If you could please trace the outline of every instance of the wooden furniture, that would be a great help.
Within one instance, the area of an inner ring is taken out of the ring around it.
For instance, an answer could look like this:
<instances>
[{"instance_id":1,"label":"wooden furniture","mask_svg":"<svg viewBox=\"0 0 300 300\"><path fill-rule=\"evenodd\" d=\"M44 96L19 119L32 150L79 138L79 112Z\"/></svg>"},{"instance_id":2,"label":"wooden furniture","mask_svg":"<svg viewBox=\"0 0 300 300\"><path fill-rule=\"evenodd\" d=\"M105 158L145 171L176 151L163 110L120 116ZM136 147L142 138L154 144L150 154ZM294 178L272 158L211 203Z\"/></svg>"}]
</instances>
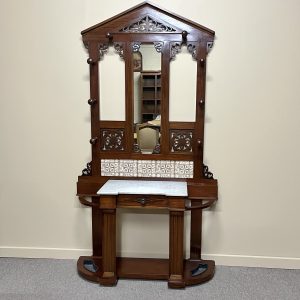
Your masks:
<instances>
[{"instance_id":1,"label":"wooden furniture","mask_svg":"<svg viewBox=\"0 0 300 300\"><path fill-rule=\"evenodd\" d=\"M142 123L149 121L154 120L157 116L161 114L161 71L142 71L140 77L140 89L142 113Z\"/></svg>"},{"instance_id":2,"label":"wooden furniture","mask_svg":"<svg viewBox=\"0 0 300 300\"><path fill-rule=\"evenodd\" d=\"M144 2L122 13L85 30L82 33L84 44L88 50L88 62L90 70L90 98L88 102L91 109L91 142L92 160L78 177L77 192L80 202L92 208L92 230L93 252L91 256L80 257L78 261L78 271L80 275L89 280L98 282L102 285L114 285L119 278L165 279L171 288L179 288L204 282L212 278L214 273L214 261L201 259L201 244L202 210L212 205L217 199L218 189L217 180L213 179L213 175L203 163L205 106L205 78L207 54L213 42L215 32L196 23L164 10L150 3ZM134 74L133 53L139 50L141 43L152 44L161 56L160 93L160 108L161 120L159 125L160 135L159 142L151 154L143 154L138 143L135 142L134 105ZM116 257L116 210L123 207L134 209L166 209L169 213L169 259L129 258ZM197 86L195 102L196 109L194 122L169 121L169 91L170 61L180 54L181 47L187 47L197 65ZM125 120L115 121L99 120L99 108L101 100L99 96L99 70L101 66L100 58L105 60L105 54L109 46L113 46L125 63ZM150 192L146 189L137 194L120 189L111 194L104 192L116 180L129 180L139 186L141 179L145 185L155 186L161 184L165 190L167 185L184 186L186 193ZM184 228L184 211L191 211L190 259L184 259L183 254Z\"/></svg>"}]
</instances>

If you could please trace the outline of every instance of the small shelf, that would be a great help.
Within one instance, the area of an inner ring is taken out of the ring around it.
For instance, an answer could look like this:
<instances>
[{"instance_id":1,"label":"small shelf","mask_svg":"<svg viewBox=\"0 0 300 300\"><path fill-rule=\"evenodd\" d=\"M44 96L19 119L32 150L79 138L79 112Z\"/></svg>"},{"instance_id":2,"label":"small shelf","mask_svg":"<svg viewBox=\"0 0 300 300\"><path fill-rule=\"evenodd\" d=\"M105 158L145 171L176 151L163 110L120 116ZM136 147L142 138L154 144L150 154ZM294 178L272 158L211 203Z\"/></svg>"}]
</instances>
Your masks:
<instances>
[{"instance_id":1,"label":"small shelf","mask_svg":"<svg viewBox=\"0 0 300 300\"><path fill-rule=\"evenodd\" d=\"M161 71L146 71L141 73L140 81L141 99L141 108L142 106L141 113L141 117L142 123L155 119L161 112L160 106L161 96Z\"/></svg>"}]
</instances>

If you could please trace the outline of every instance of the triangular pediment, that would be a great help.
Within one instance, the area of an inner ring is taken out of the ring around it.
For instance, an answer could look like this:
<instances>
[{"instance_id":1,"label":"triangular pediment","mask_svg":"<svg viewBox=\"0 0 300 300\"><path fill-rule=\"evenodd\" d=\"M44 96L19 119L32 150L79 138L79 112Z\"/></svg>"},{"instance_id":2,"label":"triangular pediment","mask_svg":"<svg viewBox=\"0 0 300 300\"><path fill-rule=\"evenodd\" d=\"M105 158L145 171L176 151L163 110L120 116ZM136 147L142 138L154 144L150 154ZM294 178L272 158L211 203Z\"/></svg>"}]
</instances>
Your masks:
<instances>
[{"instance_id":1,"label":"triangular pediment","mask_svg":"<svg viewBox=\"0 0 300 300\"><path fill-rule=\"evenodd\" d=\"M108 33L149 33L153 32L158 33L178 33L184 31L189 31L194 30L214 36L214 31L211 30L201 25L158 7L155 5L148 2L144 2L123 12L113 17L93 26L82 31L82 35L100 36Z\"/></svg>"}]
</instances>

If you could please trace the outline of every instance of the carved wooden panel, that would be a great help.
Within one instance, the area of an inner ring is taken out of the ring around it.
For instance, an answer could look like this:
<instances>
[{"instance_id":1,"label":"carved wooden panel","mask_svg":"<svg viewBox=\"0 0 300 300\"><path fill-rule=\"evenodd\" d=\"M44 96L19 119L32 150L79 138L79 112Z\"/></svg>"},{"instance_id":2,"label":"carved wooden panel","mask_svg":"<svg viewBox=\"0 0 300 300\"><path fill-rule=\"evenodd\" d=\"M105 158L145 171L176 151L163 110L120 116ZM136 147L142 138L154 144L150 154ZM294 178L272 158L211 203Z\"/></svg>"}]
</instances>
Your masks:
<instances>
[{"instance_id":1,"label":"carved wooden panel","mask_svg":"<svg viewBox=\"0 0 300 300\"><path fill-rule=\"evenodd\" d=\"M124 130L122 129L101 129L100 133L101 139L101 143L100 147L101 151L124 151Z\"/></svg>"},{"instance_id":2,"label":"carved wooden panel","mask_svg":"<svg viewBox=\"0 0 300 300\"><path fill-rule=\"evenodd\" d=\"M193 131L191 130L170 130L170 146L171 152L192 152L192 147Z\"/></svg>"},{"instance_id":3,"label":"carved wooden panel","mask_svg":"<svg viewBox=\"0 0 300 300\"><path fill-rule=\"evenodd\" d=\"M121 29L120 31L123 32L132 33L139 32L137 33L156 32L174 32L177 30L175 29L169 25L160 21L154 19L154 18L147 15L138 21L128 26Z\"/></svg>"}]
</instances>

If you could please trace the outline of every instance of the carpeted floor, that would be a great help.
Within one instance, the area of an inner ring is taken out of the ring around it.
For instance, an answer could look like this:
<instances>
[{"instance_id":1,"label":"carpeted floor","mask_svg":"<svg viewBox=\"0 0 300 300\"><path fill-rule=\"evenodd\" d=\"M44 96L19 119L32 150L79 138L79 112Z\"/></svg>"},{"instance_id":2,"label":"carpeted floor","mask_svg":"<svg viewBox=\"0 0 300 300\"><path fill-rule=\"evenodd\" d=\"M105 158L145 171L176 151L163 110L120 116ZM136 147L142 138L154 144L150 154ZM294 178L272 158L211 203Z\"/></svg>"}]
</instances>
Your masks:
<instances>
[{"instance_id":1,"label":"carpeted floor","mask_svg":"<svg viewBox=\"0 0 300 300\"><path fill-rule=\"evenodd\" d=\"M189 299L214 299L231 300L236 299L241 300L245 299L300 300L300 270L292 270L217 266L215 277L210 281L202 285L191 287L181 290L169 290L165 281L119 280L116 287L102 287L95 283L91 283L79 277L77 273L75 260L34 259L0 258L0 300L37 299L41 300L56 299L103 299L107 300L156 299L178 299L182 300Z\"/></svg>"}]
</instances>

